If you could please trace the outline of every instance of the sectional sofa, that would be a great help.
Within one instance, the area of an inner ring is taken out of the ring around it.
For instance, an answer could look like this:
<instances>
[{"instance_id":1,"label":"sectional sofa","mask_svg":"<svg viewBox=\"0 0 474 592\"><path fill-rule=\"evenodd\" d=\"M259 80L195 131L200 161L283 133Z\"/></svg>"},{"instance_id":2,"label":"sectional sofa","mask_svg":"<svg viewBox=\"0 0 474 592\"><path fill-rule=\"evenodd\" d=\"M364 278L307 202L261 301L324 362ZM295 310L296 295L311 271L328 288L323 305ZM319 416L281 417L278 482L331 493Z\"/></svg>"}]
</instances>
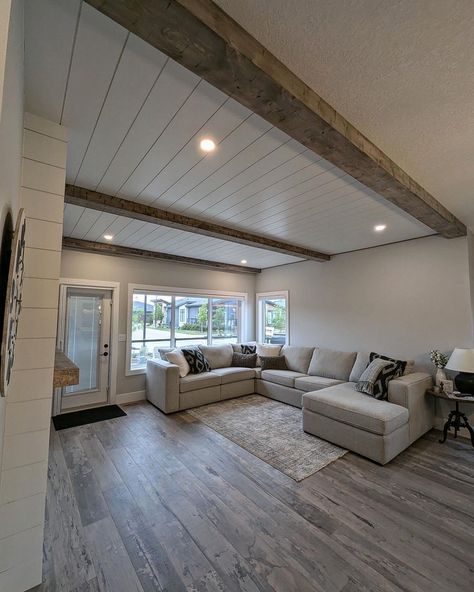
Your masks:
<instances>
[{"instance_id":1,"label":"sectional sofa","mask_svg":"<svg viewBox=\"0 0 474 592\"><path fill-rule=\"evenodd\" d=\"M387 463L413 442L434 426L433 399L425 392L432 386L432 377L426 373L413 371L413 363L408 363L404 375L389 382L388 400L377 400L354 389L355 385L369 361L369 353L336 351L320 347L283 346L279 353L285 357L288 370L262 370L258 368L244 368L231 366L233 351L240 351L240 344L219 346L199 346L211 365L211 371L201 374L190 374L180 378L179 367L164 360L148 361L146 375L146 396L149 401L166 414L214 402L249 394L256 393L302 409L303 429L307 432L367 457L381 464Z\"/></svg>"}]
</instances>

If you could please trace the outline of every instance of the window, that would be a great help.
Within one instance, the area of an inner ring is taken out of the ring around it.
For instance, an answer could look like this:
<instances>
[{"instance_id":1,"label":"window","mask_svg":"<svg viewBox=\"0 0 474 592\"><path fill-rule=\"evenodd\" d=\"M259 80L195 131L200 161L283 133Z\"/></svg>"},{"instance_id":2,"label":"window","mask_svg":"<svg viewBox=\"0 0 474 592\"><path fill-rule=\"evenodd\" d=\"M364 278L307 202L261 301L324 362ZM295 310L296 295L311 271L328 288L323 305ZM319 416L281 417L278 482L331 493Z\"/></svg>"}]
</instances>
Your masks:
<instances>
[{"instance_id":1,"label":"window","mask_svg":"<svg viewBox=\"0 0 474 592\"><path fill-rule=\"evenodd\" d=\"M284 344L289 342L288 335L288 292L277 292L275 293L263 293L257 294L257 330L258 340L263 343L278 344Z\"/></svg>"},{"instance_id":2,"label":"window","mask_svg":"<svg viewBox=\"0 0 474 592\"><path fill-rule=\"evenodd\" d=\"M232 296L196 295L189 293L155 291L131 286L130 295L131 304L129 315L127 374L140 373L144 371L148 359L160 358L160 349L208 344L234 343L241 340L241 332L243 309L245 295Z\"/></svg>"}]
</instances>

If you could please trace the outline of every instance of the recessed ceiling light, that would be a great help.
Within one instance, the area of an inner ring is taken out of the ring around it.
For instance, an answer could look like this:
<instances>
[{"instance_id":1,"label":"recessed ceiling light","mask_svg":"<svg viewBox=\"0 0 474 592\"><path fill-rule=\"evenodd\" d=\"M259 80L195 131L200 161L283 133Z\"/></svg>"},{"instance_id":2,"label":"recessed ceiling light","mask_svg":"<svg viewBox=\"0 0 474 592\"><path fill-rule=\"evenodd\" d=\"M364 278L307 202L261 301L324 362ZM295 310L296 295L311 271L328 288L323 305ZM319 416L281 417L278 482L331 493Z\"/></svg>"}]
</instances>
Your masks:
<instances>
[{"instance_id":1,"label":"recessed ceiling light","mask_svg":"<svg viewBox=\"0 0 474 592\"><path fill-rule=\"evenodd\" d=\"M377 232L381 232L385 230L386 229L386 225L385 224L375 225L374 230Z\"/></svg>"},{"instance_id":2,"label":"recessed ceiling light","mask_svg":"<svg viewBox=\"0 0 474 592\"><path fill-rule=\"evenodd\" d=\"M242 259L241 262L241 264L247 264L247 260L246 259Z\"/></svg>"},{"instance_id":3,"label":"recessed ceiling light","mask_svg":"<svg viewBox=\"0 0 474 592\"><path fill-rule=\"evenodd\" d=\"M109 234L106 234L102 237L105 237L103 238L107 240L111 240L113 239L113 235Z\"/></svg>"},{"instance_id":4,"label":"recessed ceiling light","mask_svg":"<svg viewBox=\"0 0 474 592\"><path fill-rule=\"evenodd\" d=\"M200 147L203 151L207 152L211 152L215 150L216 146L215 142L211 139L210 138L206 138L200 141Z\"/></svg>"}]
</instances>

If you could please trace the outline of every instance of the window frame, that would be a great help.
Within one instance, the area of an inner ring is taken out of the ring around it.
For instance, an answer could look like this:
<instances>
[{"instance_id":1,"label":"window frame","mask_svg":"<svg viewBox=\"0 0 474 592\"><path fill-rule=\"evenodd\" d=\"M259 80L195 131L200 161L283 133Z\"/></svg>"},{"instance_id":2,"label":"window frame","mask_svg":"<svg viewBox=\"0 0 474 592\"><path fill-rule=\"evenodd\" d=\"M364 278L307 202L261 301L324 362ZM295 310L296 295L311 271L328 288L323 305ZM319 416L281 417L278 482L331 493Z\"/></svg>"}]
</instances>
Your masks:
<instances>
[{"instance_id":1,"label":"window frame","mask_svg":"<svg viewBox=\"0 0 474 592\"><path fill-rule=\"evenodd\" d=\"M265 343L264 327L263 320L262 300L274 298L285 299L286 303L286 314L285 333L286 337L285 341L285 345L290 345L290 307L289 290L275 290L277 291L265 292L260 292L256 293L256 311L255 318L256 324L255 333L258 343Z\"/></svg>"},{"instance_id":2,"label":"window frame","mask_svg":"<svg viewBox=\"0 0 474 592\"><path fill-rule=\"evenodd\" d=\"M237 324L237 341L244 341L244 329L247 325L248 303L248 293L244 292L223 291L217 290L207 290L192 288L186 288L166 286L157 286L145 284L128 284L127 322L126 345L125 368L125 376L132 376L146 373L146 368L136 369L131 369L132 324L133 300L133 296L135 292L171 296L173 303L170 322L170 343L175 343L175 319L176 312L174 304L176 297L193 296L205 298L209 299L208 306L208 329L207 334L208 344L212 344L212 298L230 298L239 300L241 302L239 320Z\"/></svg>"}]
</instances>

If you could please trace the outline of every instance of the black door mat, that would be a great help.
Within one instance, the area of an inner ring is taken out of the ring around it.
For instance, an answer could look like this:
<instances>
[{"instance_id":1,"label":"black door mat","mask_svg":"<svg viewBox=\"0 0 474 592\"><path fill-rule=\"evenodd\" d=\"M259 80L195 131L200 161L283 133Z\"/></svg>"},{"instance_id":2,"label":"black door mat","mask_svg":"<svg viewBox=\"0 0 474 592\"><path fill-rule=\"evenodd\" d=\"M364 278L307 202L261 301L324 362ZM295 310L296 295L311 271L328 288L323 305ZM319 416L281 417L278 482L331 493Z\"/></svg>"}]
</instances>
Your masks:
<instances>
[{"instance_id":1,"label":"black door mat","mask_svg":"<svg viewBox=\"0 0 474 592\"><path fill-rule=\"evenodd\" d=\"M115 418L128 415L117 405L109 405L107 406L100 407L58 415L53 418L53 423L56 431L88 424Z\"/></svg>"}]
</instances>

